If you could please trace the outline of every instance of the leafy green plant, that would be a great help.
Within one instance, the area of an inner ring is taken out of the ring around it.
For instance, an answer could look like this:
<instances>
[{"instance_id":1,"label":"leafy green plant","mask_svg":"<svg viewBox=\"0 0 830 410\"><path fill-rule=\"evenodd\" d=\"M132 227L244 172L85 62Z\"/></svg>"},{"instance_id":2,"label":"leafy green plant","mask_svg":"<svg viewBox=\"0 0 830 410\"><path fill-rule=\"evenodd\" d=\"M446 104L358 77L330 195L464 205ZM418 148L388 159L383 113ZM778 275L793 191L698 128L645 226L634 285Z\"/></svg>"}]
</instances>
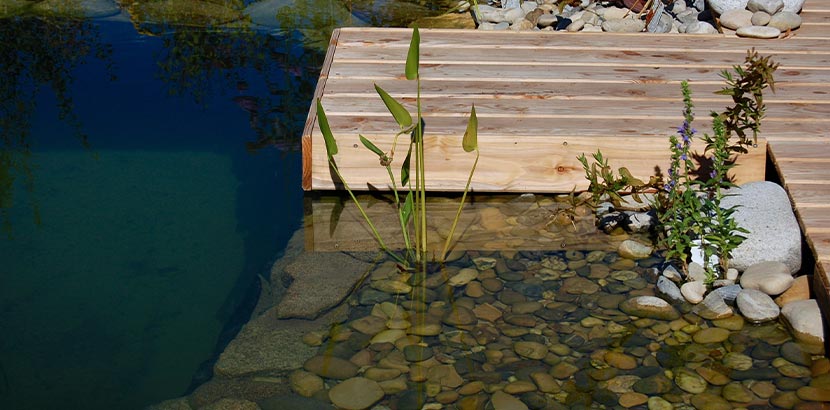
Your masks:
<instances>
[{"instance_id":1,"label":"leafy green plant","mask_svg":"<svg viewBox=\"0 0 830 410\"><path fill-rule=\"evenodd\" d=\"M416 265L424 265L427 261L427 228L424 135L425 122L422 117L421 94L419 67L419 55L420 35L415 27L408 52L405 68L406 78L417 82L416 111L414 122L413 116L404 106L376 84L375 89L399 127L389 151L385 152L363 135L358 136L364 147L378 156L380 165L386 169L391 182L394 204L398 212L398 218L405 247L403 257L387 246L339 170L335 157L338 152L337 144L330 127L321 102L317 100L316 105L319 128L324 139L330 167L335 173L354 202L380 247L400 264L408 269ZM479 158L477 139L477 116L473 105L465 133L462 139L462 147L465 152L476 152L475 161L470 171L460 204L443 248L437 259L442 262L449 249ZM392 167L399 139L402 135L408 135L409 139L406 155L400 166L400 179L396 180ZM402 198L402 189L406 189L406 195ZM410 177L414 167L414 178Z\"/></svg>"},{"instance_id":2,"label":"leafy green plant","mask_svg":"<svg viewBox=\"0 0 830 410\"><path fill-rule=\"evenodd\" d=\"M780 65L772 61L770 56L761 57L754 48L749 50L745 59L745 68L738 65L733 66L736 75L725 69L720 75L728 85L715 93L730 96L734 104L721 113L712 112L712 116L722 120L727 136L734 134L738 136L738 145L729 148L734 151L746 152L745 145L756 144L761 122L766 110L763 100L763 90L768 87L775 92L774 73ZM752 140L746 135L747 130L752 131Z\"/></svg>"},{"instance_id":3,"label":"leafy green plant","mask_svg":"<svg viewBox=\"0 0 830 410\"><path fill-rule=\"evenodd\" d=\"M652 179L647 183L633 176L627 168L623 167L618 169L618 176L608 164L607 160L603 156L600 150L592 155L594 161L590 165L587 158L584 153L577 158L582 165L589 183L588 191L592 193L592 200L595 205L606 198L618 207L623 200L621 193L630 193L637 202L644 202L639 194L654 183L657 179Z\"/></svg>"}]
</instances>

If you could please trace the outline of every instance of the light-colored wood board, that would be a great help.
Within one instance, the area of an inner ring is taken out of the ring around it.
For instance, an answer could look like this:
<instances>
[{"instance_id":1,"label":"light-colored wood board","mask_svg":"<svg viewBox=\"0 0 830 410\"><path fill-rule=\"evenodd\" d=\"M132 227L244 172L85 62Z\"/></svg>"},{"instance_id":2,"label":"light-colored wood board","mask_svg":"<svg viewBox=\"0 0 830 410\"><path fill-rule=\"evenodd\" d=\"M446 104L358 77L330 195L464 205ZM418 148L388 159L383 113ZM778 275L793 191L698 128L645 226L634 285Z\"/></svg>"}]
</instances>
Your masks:
<instances>
[{"instance_id":1,"label":"light-colored wood board","mask_svg":"<svg viewBox=\"0 0 830 410\"><path fill-rule=\"evenodd\" d=\"M493 117L479 115L479 135L511 135L524 138L562 137L566 139L576 137L616 138L645 136L664 137L668 147L668 136L676 132L677 126L683 122L679 111L675 117L655 117L648 114L612 117L599 113L576 117L563 117L552 114L538 117L501 116ZM377 116L329 116L328 118L335 135L361 133L365 135L388 135L399 128L388 114ZM808 136L828 132L828 121L774 121L767 119L762 125L762 135L769 140L800 140ZM462 136L466 128L468 113L460 113L452 115L425 117L427 133ZM704 114L695 119L695 127L702 132L711 130L711 121Z\"/></svg>"},{"instance_id":2,"label":"light-colored wood board","mask_svg":"<svg viewBox=\"0 0 830 410\"><path fill-rule=\"evenodd\" d=\"M783 180L787 184L790 180L795 180L802 184L809 183L808 181L814 181L820 183L830 180L830 166L826 166L822 164L818 164L811 162L778 162L776 164Z\"/></svg>"},{"instance_id":3,"label":"light-colored wood board","mask_svg":"<svg viewBox=\"0 0 830 410\"><path fill-rule=\"evenodd\" d=\"M819 208L799 208L796 202L795 209L797 214L801 220L802 224L802 228L807 236L830 234L830 213L827 209ZM826 255L830 255L830 253L826 253Z\"/></svg>"},{"instance_id":4,"label":"light-colored wood board","mask_svg":"<svg viewBox=\"0 0 830 410\"><path fill-rule=\"evenodd\" d=\"M568 203L557 203L547 196L537 195L532 202L512 196L483 197L476 195L468 197L450 246L452 250L603 250L609 251L616 250L625 236L609 236L596 229L593 216L585 207L573 208ZM354 204L348 197L324 194L306 197L306 225L312 228L306 232L307 251L373 251L378 249L377 242ZM405 247L391 194L381 196L359 195L358 199L389 249L400 249ZM427 214L429 248L436 253L442 248L452 222L458 209L459 197L449 198L430 197Z\"/></svg>"},{"instance_id":5,"label":"light-colored wood board","mask_svg":"<svg viewBox=\"0 0 830 410\"><path fill-rule=\"evenodd\" d=\"M786 53L799 53L810 52L820 54L828 54L824 40L794 37L789 39L763 40L740 38L724 35L653 35L645 36L641 33L586 33L511 31L482 31L442 29L420 29L421 48L440 47L460 47L473 48L477 47L493 51L510 48L515 49L560 50L572 49L589 51L614 50L650 51L658 48L666 50L708 50L712 53L727 53L744 52L754 46L759 53L766 54L773 52ZM386 29L382 31L369 28L343 28L339 44L347 47L356 46L372 46L392 48L408 48L412 29ZM717 47L710 47L713 42L717 42Z\"/></svg>"},{"instance_id":6,"label":"light-colored wood board","mask_svg":"<svg viewBox=\"0 0 830 410\"><path fill-rule=\"evenodd\" d=\"M576 158L580 155L594 153L599 146L613 168L627 167L632 174L645 180L655 173L655 166L666 172L670 154L664 138L607 138L600 141L594 138L576 137L565 140L555 137L532 140L502 136L498 137L479 138L481 157L472 182L473 190L485 192L568 192L574 188L585 189L587 185L582 167ZM475 156L460 149L460 136L443 136L427 135L425 139L426 177L428 189L443 191L461 191L465 184ZM343 177L352 189L363 190L374 188L388 189L389 181L387 171L379 165L377 157L362 146L357 135L342 135L338 137L339 153L336 160ZM741 157L735 171L737 180L741 182L763 180L765 176L766 147L763 140L750 153ZM312 158L312 189L336 189L326 160L324 143L315 139L315 149ZM392 136L372 138L377 146L386 151L391 150ZM401 144L397 150L398 164L403 161L405 147Z\"/></svg>"},{"instance_id":7,"label":"light-colored wood board","mask_svg":"<svg viewBox=\"0 0 830 410\"><path fill-rule=\"evenodd\" d=\"M830 184L785 184L793 201L799 209L814 208L821 208L830 214Z\"/></svg>"},{"instance_id":8,"label":"light-colored wood board","mask_svg":"<svg viewBox=\"0 0 830 410\"><path fill-rule=\"evenodd\" d=\"M473 78L452 82L423 79L421 83L421 98L469 98L473 97L511 99L521 98L540 99L545 98L599 100L609 101L614 100L660 99L667 102L682 102L681 90L679 81L666 84L633 84L624 82L595 84L585 83L548 83L531 79L519 85L512 83L477 80ZM765 102L806 102L827 104L830 96L830 83L819 85L801 85L789 83L777 86L775 92L767 90L765 94ZM374 81L348 78L333 78L326 81L326 96L338 98L344 96L352 97L361 96L379 98L374 89ZM728 97L714 94L725 86L724 82L689 82L694 101L729 101ZM388 79L377 82L382 88L393 96L413 98L416 92L415 82L402 79ZM461 94L458 90L465 90Z\"/></svg>"},{"instance_id":9,"label":"light-colored wood board","mask_svg":"<svg viewBox=\"0 0 830 410\"><path fill-rule=\"evenodd\" d=\"M671 81L678 82L682 80L699 81L711 81L717 84L723 84L719 75L722 70L713 68L703 68L689 69L682 67L618 67L614 68L598 67L575 67L568 70L556 70L543 66L522 66L509 69L496 65L482 65L422 64L418 70L422 79L442 79L446 81L461 81L473 77L492 81L515 82L519 84L531 78L535 81L554 82L578 82L599 83L604 82L637 84L642 83L666 83ZM354 78L378 81L389 79L403 78L403 70L399 65L363 64L340 62L335 60L327 76L334 78ZM792 82L806 84L823 84L830 71L829 67L817 69L780 70L776 72L776 83L786 84Z\"/></svg>"},{"instance_id":10,"label":"light-colored wood board","mask_svg":"<svg viewBox=\"0 0 830 410\"><path fill-rule=\"evenodd\" d=\"M825 264L825 269L828 268L826 264L830 264L830 233L817 233L809 235L808 241L816 256L817 261Z\"/></svg>"},{"instance_id":11,"label":"light-colored wood board","mask_svg":"<svg viewBox=\"0 0 830 410\"><path fill-rule=\"evenodd\" d=\"M809 141L774 141L769 144L772 152L772 157L774 161L783 163L802 162L800 163L812 162L819 163L828 162L827 166L830 166L830 126L822 135L813 134Z\"/></svg>"},{"instance_id":12,"label":"light-colored wood board","mask_svg":"<svg viewBox=\"0 0 830 410\"><path fill-rule=\"evenodd\" d=\"M735 65L743 65L748 49L735 50L731 53L713 53L709 50L672 50L668 51L656 50L635 51L624 49L591 51L582 49L569 49L539 52L526 49L512 48L502 49L497 53L485 53L479 48L448 48L423 46L421 50L420 63L426 64L493 65L499 65L504 67L538 65L554 68L559 67L605 67L610 68L622 66L657 67L674 67L730 69ZM345 44L338 47L337 58L339 62L374 64L404 65L407 49L372 46L351 47ZM791 53L781 53L771 50L767 50L772 59L781 64L780 69L796 69L800 67L826 68L830 60L830 54L816 54L805 51L799 54Z\"/></svg>"},{"instance_id":13,"label":"light-colored wood board","mask_svg":"<svg viewBox=\"0 0 830 410\"><path fill-rule=\"evenodd\" d=\"M560 118L565 117L577 118L586 116L633 117L645 115L652 117L675 117L683 108L682 100L672 99L666 101L645 99L616 101L592 99L551 99L541 98L507 99L483 99L475 96L459 98L424 98L421 102L422 112L425 117L444 113L455 114L469 113L471 105L475 105L477 114L483 117L501 115L510 118L526 116L536 116L555 115ZM369 95L365 98L346 97L340 98L335 96L324 96L322 102L328 116L343 115L390 115L381 98ZM796 122L813 118L830 119L830 104L790 103L777 103L773 101L767 104L766 118L769 120L784 119ZM695 110L700 113L719 112L724 110L730 101L704 101L695 101ZM416 112L417 107L413 98L398 99L410 113Z\"/></svg>"},{"instance_id":14,"label":"light-colored wood board","mask_svg":"<svg viewBox=\"0 0 830 410\"><path fill-rule=\"evenodd\" d=\"M314 102L323 97L326 85L327 75L330 69L336 50L336 46L340 33L340 29L335 29L332 34L323 64L321 68L321 74L316 85L314 94L301 138L302 154L302 186L305 191L311 189L310 181L312 177L311 174L311 157L313 148L311 137L312 139L313 130L317 125L316 105Z\"/></svg>"}]
</instances>

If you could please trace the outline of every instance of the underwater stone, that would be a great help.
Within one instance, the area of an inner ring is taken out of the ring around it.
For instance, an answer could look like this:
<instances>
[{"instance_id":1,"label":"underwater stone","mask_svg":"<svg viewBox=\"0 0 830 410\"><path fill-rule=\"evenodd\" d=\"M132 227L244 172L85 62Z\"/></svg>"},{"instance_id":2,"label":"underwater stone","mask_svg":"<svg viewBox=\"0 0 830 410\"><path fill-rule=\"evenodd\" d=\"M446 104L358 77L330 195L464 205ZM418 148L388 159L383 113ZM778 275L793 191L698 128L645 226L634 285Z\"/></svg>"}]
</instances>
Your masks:
<instances>
[{"instance_id":1,"label":"underwater stone","mask_svg":"<svg viewBox=\"0 0 830 410\"><path fill-rule=\"evenodd\" d=\"M628 315L646 318L665 320L674 320L680 317L679 312L662 299L652 296L637 296L621 303L619 309Z\"/></svg>"},{"instance_id":2,"label":"underwater stone","mask_svg":"<svg viewBox=\"0 0 830 410\"><path fill-rule=\"evenodd\" d=\"M726 318L732 316L734 313L732 309L725 302L720 293L716 292L710 292L704 299L703 301L694 308L693 312L706 319L713 320Z\"/></svg>"},{"instance_id":3,"label":"underwater stone","mask_svg":"<svg viewBox=\"0 0 830 410\"><path fill-rule=\"evenodd\" d=\"M372 380L361 377L356 377L344 381L334 386L329 392L329 398L338 408L350 410L359 410L368 408L378 401L384 396L384 392L378 383Z\"/></svg>"},{"instance_id":4,"label":"underwater stone","mask_svg":"<svg viewBox=\"0 0 830 410\"><path fill-rule=\"evenodd\" d=\"M653 253L654 249L651 245L644 244L635 240L629 240L622 241L618 249L618 252L621 257L634 260L648 258Z\"/></svg>"}]
</instances>

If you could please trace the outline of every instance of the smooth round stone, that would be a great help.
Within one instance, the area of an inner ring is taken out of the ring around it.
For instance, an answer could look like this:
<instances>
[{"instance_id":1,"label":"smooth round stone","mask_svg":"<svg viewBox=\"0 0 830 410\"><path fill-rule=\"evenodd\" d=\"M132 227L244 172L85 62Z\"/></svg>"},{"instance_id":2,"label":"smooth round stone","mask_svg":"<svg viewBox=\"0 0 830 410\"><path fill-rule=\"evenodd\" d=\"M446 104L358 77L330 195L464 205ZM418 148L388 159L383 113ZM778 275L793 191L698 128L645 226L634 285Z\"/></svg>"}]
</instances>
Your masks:
<instances>
[{"instance_id":1,"label":"smooth round stone","mask_svg":"<svg viewBox=\"0 0 830 410\"><path fill-rule=\"evenodd\" d=\"M780 313L780 309L770 296L760 290L752 289L744 289L738 295L736 301L739 309L744 317L751 323L761 323L777 319Z\"/></svg>"},{"instance_id":2,"label":"smooth round stone","mask_svg":"<svg viewBox=\"0 0 830 410\"><path fill-rule=\"evenodd\" d=\"M770 403L778 408L787 409L791 409L800 401L795 392L779 392L770 397Z\"/></svg>"},{"instance_id":3,"label":"smooth round stone","mask_svg":"<svg viewBox=\"0 0 830 410\"><path fill-rule=\"evenodd\" d=\"M576 276L565 279L561 289L565 292L573 295L590 294L596 293L601 288L595 282L585 278Z\"/></svg>"},{"instance_id":4,"label":"smooth round stone","mask_svg":"<svg viewBox=\"0 0 830 410\"><path fill-rule=\"evenodd\" d=\"M400 369L394 369L374 367L370 367L364 371L363 376L369 379L374 380L380 382L380 381L389 380L399 377L402 373Z\"/></svg>"},{"instance_id":5,"label":"smooth round stone","mask_svg":"<svg viewBox=\"0 0 830 410\"><path fill-rule=\"evenodd\" d=\"M687 301L692 304L698 304L704 300L704 296L706 292L706 286L703 281L694 280L689 282L684 283L680 288L680 292Z\"/></svg>"},{"instance_id":6,"label":"smooth round stone","mask_svg":"<svg viewBox=\"0 0 830 410\"><path fill-rule=\"evenodd\" d=\"M811 353L820 353L825 339L822 324L822 314L815 299L810 300L792 302L783 307L781 313L789 326L793 330L796 340L803 343L802 347L816 349L815 351L811 350Z\"/></svg>"},{"instance_id":7,"label":"smooth round stone","mask_svg":"<svg viewBox=\"0 0 830 410\"><path fill-rule=\"evenodd\" d=\"M408 321L403 319L392 319L386 322L386 326L390 329L398 329L403 330L408 329L411 325L412 324Z\"/></svg>"},{"instance_id":8,"label":"smooth round stone","mask_svg":"<svg viewBox=\"0 0 830 410\"><path fill-rule=\"evenodd\" d=\"M443 391L435 396L435 400L439 403L444 404L449 404L453 403L459 399L460 395L456 391L450 390L448 391Z\"/></svg>"},{"instance_id":9,"label":"smooth round stone","mask_svg":"<svg viewBox=\"0 0 830 410\"><path fill-rule=\"evenodd\" d=\"M484 296L485 294L483 287L481 283L477 281L473 281L468 283L464 291L466 295L472 298L478 298Z\"/></svg>"},{"instance_id":10,"label":"smooth round stone","mask_svg":"<svg viewBox=\"0 0 830 410\"><path fill-rule=\"evenodd\" d=\"M691 399L692 405L699 410L731 410L733 407L727 400L719 396L709 393L694 394Z\"/></svg>"},{"instance_id":11,"label":"smooth round stone","mask_svg":"<svg viewBox=\"0 0 830 410\"><path fill-rule=\"evenodd\" d=\"M621 407L628 408L644 404L648 402L649 397L643 394L634 392L626 392L621 395L618 402Z\"/></svg>"},{"instance_id":12,"label":"smooth round stone","mask_svg":"<svg viewBox=\"0 0 830 410\"><path fill-rule=\"evenodd\" d=\"M809 368L789 363L778 367L778 371L783 375L787 377L796 378L806 378L812 376Z\"/></svg>"},{"instance_id":13,"label":"smooth round stone","mask_svg":"<svg viewBox=\"0 0 830 410\"><path fill-rule=\"evenodd\" d=\"M630 33L641 32L645 27L645 23L641 20L627 18L625 19L607 20L602 23L602 30L608 32ZM638 259L650 256L651 252L647 255L638 257ZM625 255L624 251L617 250L621 255ZM635 255L640 255L640 253L636 253Z\"/></svg>"},{"instance_id":14,"label":"smooth round stone","mask_svg":"<svg viewBox=\"0 0 830 410\"><path fill-rule=\"evenodd\" d=\"M818 388L809 386L805 386L800 388L795 392L799 399L810 401L823 402L830 402L830 389L822 388Z\"/></svg>"},{"instance_id":15,"label":"smooth round stone","mask_svg":"<svg viewBox=\"0 0 830 410\"><path fill-rule=\"evenodd\" d=\"M521 302L515 304L511 306L512 313L519 314L526 314L533 313L537 311L543 307L541 303L537 301L527 301Z\"/></svg>"},{"instance_id":16,"label":"smooth round stone","mask_svg":"<svg viewBox=\"0 0 830 410\"><path fill-rule=\"evenodd\" d=\"M485 387L485 383L481 381L473 381L461 386L458 390L459 394L466 396L475 395L482 391Z\"/></svg>"},{"instance_id":17,"label":"smooth round stone","mask_svg":"<svg viewBox=\"0 0 830 410\"><path fill-rule=\"evenodd\" d=\"M553 394L561 391L561 387L556 381L553 376L548 373L542 372L533 372L530 376L533 381L541 392Z\"/></svg>"},{"instance_id":18,"label":"smooth round stone","mask_svg":"<svg viewBox=\"0 0 830 410\"><path fill-rule=\"evenodd\" d=\"M786 11L782 11L773 15L772 15L767 25L770 27L774 27L784 32L788 30L793 30L801 26L802 22L801 16L795 13Z\"/></svg>"},{"instance_id":19,"label":"smooth round stone","mask_svg":"<svg viewBox=\"0 0 830 410\"><path fill-rule=\"evenodd\" d=\"M696 368L695 371L705 380L710 384L718 386L725 385L731 381L727 376L715 370L705 367L701 366Z\"/></svg>"},{"instance_id":20,"label":"smooth round stone","mask_svg":"<svg viewBox=\"0 0 830 410\"><path fill-rule=\"evenodd\" d=\"M619 245L618 250L619 255L623 258L633 260L644 259L650 257L655 249L650 245L634 240L629 239L624 241ZM606 26L606 23L610 23L610 21L603 22L603 30ZM633 20L641 25L644 23L639 20ZM625 22L632 21L627 19L619 21ZM622 23L625 24L630 25L633 23ZM642 26L639 30L635 31L642 31ZM610 29L605 31L611 31Z\"/></svg>"},{"instance_id":21,"label":"smooth round stone","mask_svg":"<svg viewBox=\"0 0 830 410\"><path fill-rule=\"evenodd\" d=\"M523 403L520 399L513 396L502 391L496 391L491 397L490 401L493 406L494 410L526 410L528 409L527 405Z\"/></svg>"},{"instance_id":22,"label":"smooth round stone","mask_svg":"<svg viewBox=\"0 0 830 410\"><path fill-rule=\"evenodd\" d=\"M675 373L674 380L678 387L689 393L696 394L703 393L708 388L708 383L700 376L698 374L687 368L680 368Z\"/></svg>"},{"instance_id":23,"label":"smooth round stone","mask_svg":"<svg viewBox=\"0 0 830 410\"><path fill-rule=\"evenodd\" d=\"M580 368L570 363L566 362L561 362L556 365L550 370L550 374L555 378L560 380L564 380L568 379L581 369Z\"/></svg>"},{"instance_id":24,"label":"smooth round stone","mask_svg":"<svg viewBox=\"0 0 830 410\"><path fill-rule=\"evenodd\" d=\"M633 375L620 375L606 381L605 386L608 390L618 394L620 394L633 391L632 388L637 381L641 379L639 376Z\"/></svg>"},{"instance_id":25,"label":"smooth round stone","mask_svg":"<svg viewBox=\"0 0 830 410\"><path fill-rule=\"evenodd\" d=\"M475 324L477 319L473 311L462 306L456 305L451 306L450 310L442 316L442 322L452 326L461 326Z\"/></svg>"},{"instance_id":26,"label":"smooth round stone","mask_svg":"<svg viewBox=\"0 0 830 410\"><path fill-rule=\"evenodd\" d=\"M609 365L618 369L625 370L629 370L633 369L637 367L637 359L624 353L617 352L613 351L608 351L604 356L604 360Z\"/></svg>"},{"instance_id":27,"label":"smooth round stone","mask_svg":"<svg viewBox=\"0 0 830 410\"><path fill-rule=\"evenodd\" d=\"M743 37L765 39L777 38L782 32L778 29L773 27L763 26L756 26L752 26L742 27L737 30L736 33L739 37Z\"/></svg>"},{"instance_id":28,"label":"smooth round stone","mask_svg":"<svg viewBox=\"0 0 830 410\"><path fill-rule=\"evenodd\" d=\"M329 392L329 399L339 408L349 410L359 410L368 408L378 401L384 396L384 392L378 383L372 380L361 377L355 377L344 381L334 386Z\"/></svg>"},{"instance_id":29,"label":"smooth round stone","mask_svg":"<svg viewBox=\"0 0 830 410\"><path fill-rule=\"evenodd\" d=\"M546 356L548 352L548 348L543 344L535 342L525 341L519 341L513 344L514 351L520 356L530 359L538 360L542 359Z\"/></svg>"},{"instance_id":30,"label":"smooth round stone","mask_svg":"<svg viewBox=\"0 0 830 410\"><path fill-rule=\"evenodd\" d=\"M451 286L456 287L462 286L467 284L476 279L479 275L479 271L475 269L469 268L462 268L457 274L450 277L447 283Z\"/></svg>"},{"instance_id":31,"label":"smooth round stone","mask_svg":"<svg viewBox=\"0 0 830 410\"><path fill-rule=\"evenodd\" d=\"M376 334L386 329L386 319L376 316L369 315L352 321L349 325L352 329L356 330L361 333L371 336Z\"/></svg>"},{"instance_id":32,"label":"smooth round stone","mask_svg":"<svg viewBox=\"0 0 830 410\"><path fill-rule=\"evenodd\" d=\"M651 396L653 397L649 397L647 404L649 410L673 410L674 408L672 403L660 397L656 396Z\"/></svg>"},{"instance_id":33,"label":"smooth round stone","mask_svg":"<svg viewBox=\"0 0 830 410\"><path fill-rule=\"evenodd\" d=\"M786 265L780 262L761 262L748 267L741 277L739 282L744 289L754 289L759 290L768 295L777 295L782 293L791 287L794 281L789 269Z\"/></svg>"},{"instance_id":34,"label":"smooth round stone","mask_svg":"<svg viewBox=\"0 0 830 410\"><path fill-rule=\"evenodd\" d=\"M771 380L782 379L777 369L768 367L762 368L752 368L745 370L734 370L730 373L730 377L735 380Z\"/></svg>"},{"instance_id":35,"label":"smooth round stone","mask_svg":"<svg viewBox=\"0 0 830 410\"><path fill-rule=\"evenodd\" d=\"M504 316L504 321L509 324L522 327L535 327L537 323L536 319L533 315L525 314L510 314Z\"/></svg>"},{"instance_id":36,"label":"smooth round stone","mask_svg":"<svg viewBox=\"0 0 830 410\"><path fill-rule=\"evenodd\" d=\"M752 401L753 395L751 391L740 382L731 382L723 387L722 393L721 393L724 398L732 402L745 403Z\"/></svg>"},{"instance_id":37,"label":"smooth round stone","mask_svg":"<svg viewBox=\"0 0 830 410\"><path fill-rule=\"evenodd\" d=\"M302 367L307 371L322 377L333 379L348 379L356 375L359 369L356 365L347 360L332 356L314 356L306 361Z\"/></svg>"},{"instance_id":38,"label":"smooth round stone","mask_svg":"<svg viewBox=\"0 0 830 410\"><path fill-rule=\"evenodd\" d=\"M433 336L437 335L441 333L442 328L441 324L433 323L416 323L410 327L407 331L408 334L420 336Z\"/></svg>"},{"instance_id":39,"label":"smooth round stone","mask_svg":"<svg viewBox=\"0 0 830 410\"><path fill-rule=\"evenodd\" d=\"M694 313L705 319L714 320L726 318L734 316L732 308L728 306L719 292L715 291L709 293L693 310Z\"/></svg>"},{"instance_id":40,"label":"smooth round stone","mask_svg":"<svg viewBox=\"0 0 830 410\"><path fill-rule=\"evenodd\" d=\"M738 331L743 329L745 322L742 316L734 315L727 318L713 320L712 322L714 326L725 329L733 331Z\"/></svg>"},{"instance_id":41,"label":"smooth round stone","mask_svg":"<svg viewBox=\"0 0 830 410\"><path fill-rule=\"evenodd\" d=\"M720 343L728 339L731 331L721 328L715 327L711 328L702 329L693 335L693 340L699 344Z\"/></svg>"},{"instance_id":42,"label":"smooth round stone","mask_svg":"<svg viewBox=\"0 0 830 410\"><path fill-rule=\"evenodd\" d=\"M773 396L777 390L775 386L772 382L766 381L759 381L750 384L750 389L754 394L763 399L767 399Z\"/></svg>"},{"instance_id":43,"label":"smooth round stone","mask_svg":"<svg viewBox=\"0 0 830 410\"><path fill-rule=\"evenodd\" d=\"M619 306L620 310L629 315L644 318L649 318L663 320L674 320L679 318L680 314L670 305L662 299L652 296L637 296L624 301Z\"/></svg>"},{"instance_id":44,"label":"smooth round stone","mask_svg":"<svg viewBox=\"0 0 830 410\"><path fill-rule=\"evenodd\" d=\"M633 386L633 390L636 392L648 395L658 395L668 393L673 388L673 382L661 373L648 377L644 378L636 382Z\"/></svg>"},{"instance_id":45,"label":"smooth round stone","mask_svg":"<svg viewBox=\"0 0 830 410\"><path fill-rule=\"evenodd\" d=\"M778 389L782 390L793 391L805 386L806 384L803 380L799 379L792 378L786 377L779 377L774 380L774 383Z\"/></svg>"},{"instance_id":46,"label":"smooth round stone","mask_svg":"<svg viewBox=\"0 0 830 410\"><path fill-rule=\"evenodd\" d=\"M407 361L412 362L420 362L429 359L433 356L433 351L431 348L419 345L408 345L403 350L403 354Z\"/></svg>"},{"instance_id":47,"label":"smooth round stone","mask_svg":"<svg viewBox=\"0 0 830 410\"><path fill-rule=\"evenodd\" d=\"M591 316L581 319L580 321L580 325L586 328L591 328L604 325L605 321L601 319Z\"/></svg>"},{"instance_id":48,"label":"smooth round stone","mask_svg":"<svg viewBox=\"0 0 830 410\"><path fill-rule=\"evenodd\" d=\"M753 12L743 9L736 9L732 10L729 10L720 15L720 21L721 25L732 30L736 30L742 27L751 26L752 24L751 20L753 15Z\"/></svg>"},{"instance_id":49,"label":"smooth round stone","mask_svg":"<svg viewBox=\"0 0 830 410\"><path fill-rule=\"evenodd\" d=\"M513 395L519 395L523 393L537 391L537 386L533 382L520 380L509 383L503 387L503 392Z\"/></svg>"},{"instance_id":50,"label":"smooth round stone","mask_svg":"<svg viewBox=\"0 0 830 410\"><path fill-rule=\"evenodd\" d=\"M781 345L780 351L783 358L793 363L804 366L811 366L813 363L811 354L805 351L799 344L793 342L789 342Z\"/></svg>"},{"instance_id":51,"label":"smooth round stone","mask_svg":"<svg viewBox=\"0 0 830 410\"><path fill-rule=\"evenodd\" d=\"M498 292L502 290L504 286L504 282L497 278L486 278L481 280L481 283L485 290L490 291L488 292L494 293Z\"/></svg>"},{"instance_id":52,"label":"smooth round stone","mask_svg":"<svg viewBox=\"0 0 830 410\"><path fill-rule=\"evenodd\" d=\"M406 331L398 329L387 329L376 334L370 341L371 344L393 343L400 338L406 336Z\"/></svg>"},{"instance_id":53,"label":"smooth round stone","mask_svg":"<svg viewBox=\"0 0 830 410\"><path fill-rule=\"evenodd\" d=\"M734 352L730 352L725 355L722 360L723 365L730 369L742 371L752 368L753 363L753 359L750 357L741 353Z\"/></svg>"},{"instance_id":54,"label":"smooth round stone","mask_svg":"<svg viewBox=\"0 0 830 410\"><path fill-rule=\"evenodd\" d=\"M759 26L764 26L768 24L770 20L771 16L767 13L763 11L757 11L753 13L751 20L752 25Z\"/></svg>"},{"instance_id":55,"label":"smooth round stone","mask_svg":"<svg viewBox=\"0 0 830 410\"><path fill-rule=\"evenodd\" d=\"M311 397L316 393L324 388L324 382L322 378L313 373L302 370L295 370L289 377L289 382L292 390L301 396L306 397Z\"/></svg>"}]
</instances>

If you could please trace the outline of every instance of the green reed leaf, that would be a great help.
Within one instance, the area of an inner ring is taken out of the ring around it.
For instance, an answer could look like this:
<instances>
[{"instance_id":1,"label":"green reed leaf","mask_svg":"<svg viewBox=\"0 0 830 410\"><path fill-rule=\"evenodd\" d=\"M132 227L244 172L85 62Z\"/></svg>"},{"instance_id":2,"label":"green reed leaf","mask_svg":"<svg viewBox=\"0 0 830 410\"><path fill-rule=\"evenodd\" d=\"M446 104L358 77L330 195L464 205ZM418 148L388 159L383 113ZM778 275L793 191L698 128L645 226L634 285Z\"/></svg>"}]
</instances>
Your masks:
<instances>
[{"instance_id":1,"label":"green reed leaf","mask_svg":"<svg viewBox=\"0 0 830 410\"><path fill-rule=\"evenodd\" d=\"M470 152L478 149L477 140L477 131L478 125L476 113L475 109L475 105L473 104L471 109L471 113L468 122L467 127L462 140L462 146L465 152Z\"/></svg>"},{"instance_id":2,"label":"green reed leaf","mask_svg":"<svg viewBox=\"0 0 830 410\"><path fill-rule=\"evenodd\" d=\"M412 144L410 144L408 149L407 154L402 164L401 169L401 185L406 187L409 183L410 177L410 168L412 153Z\"/></svg>"},{"instance_id":3,"label":"green reed leaf","mask_svg":"<svg viewBox=\"0 0 830 410\"><path fill-rule=\"evenodd\" d=\"M417 25L413 31L410 46L408 52L405 69L406 78L409 80L417 79L419 75L418 71L419 65L419 51L420 37Z\"/></svg>"},{"instance_id":4,"label":"green reed leaf","mask_svg":"<svg viewBox=\"0 0 830 410\"><path fill-rule=\"evenodd\" d=\"M362 144L368 149L379 156L380 157L384 157L385 153L376 146L369 140L362 135L359 134L359 138Z\"/></svg>"},{"instance_id":5,"label":"green reed leaf","mask_svg":"<svg viewBox=\"0 0 830 410\"><path fill-rule=\"evenodd\" d=\"M409 112L396 100L392 97L384 90L375 83L375 89L382 99L387 108L394 118L402 130L408 127L412 124L412 118Z\"/></svg>"},{"instance_id":6,"label":"green reed leaf","mask_svg":"<svg viewBox=\"0 0 830 410\"><path fill-rule=\"evenodd\" d=\"M317 99L317 111L318 125L323 136L325 143L328 158L331 158L338 153L338 149L336 141L331 131L325 112L321 103L320 99Z\"/></svg>"},{"instance_id":7,"label":"green reed leaf","mask_svg":"<svg viewBox=\"0 0 830 410\"><path fill-rule=\"evenodd\" d=\"M405 199L401 212L402 218L404 225L408 224L411 219L414 206L414 198L413 191L409 191Z\"/></svg>"}]
</instances>

